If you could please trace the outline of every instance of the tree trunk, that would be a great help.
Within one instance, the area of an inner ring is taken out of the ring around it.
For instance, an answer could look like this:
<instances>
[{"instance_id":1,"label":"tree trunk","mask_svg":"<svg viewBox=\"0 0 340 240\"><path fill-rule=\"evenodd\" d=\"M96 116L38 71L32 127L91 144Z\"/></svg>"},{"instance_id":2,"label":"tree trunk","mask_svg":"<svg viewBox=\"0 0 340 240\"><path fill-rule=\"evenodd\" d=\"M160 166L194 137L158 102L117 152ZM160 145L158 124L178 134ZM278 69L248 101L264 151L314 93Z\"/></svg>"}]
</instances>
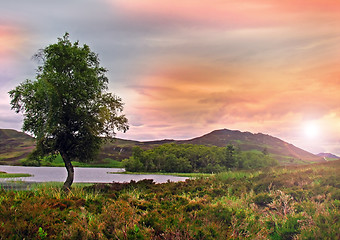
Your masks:
<instances>
[{"instance_id":1,"label":"tree trunk","mask_svg":"<svg viewBox=\"0 0 340 240\"><path fill-rule=\"evenodd\" d=\"M64 182L63 189L65 191L69 191L73 182L74 178L74 169L72 164L70 158L68 158L66 154L61 154L62 157L65 164L66 170L67 168L67 173L68 173L66 181Z\"/></svg>"}]
</instances>

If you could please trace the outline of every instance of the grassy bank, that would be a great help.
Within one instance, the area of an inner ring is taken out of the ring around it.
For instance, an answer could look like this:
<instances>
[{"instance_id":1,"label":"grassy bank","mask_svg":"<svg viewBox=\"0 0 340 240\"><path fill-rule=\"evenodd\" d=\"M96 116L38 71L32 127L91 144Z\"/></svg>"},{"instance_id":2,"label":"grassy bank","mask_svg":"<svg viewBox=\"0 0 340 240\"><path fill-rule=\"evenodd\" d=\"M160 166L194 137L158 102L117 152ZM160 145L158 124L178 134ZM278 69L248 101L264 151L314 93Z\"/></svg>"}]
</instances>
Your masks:
<instances>
[{"instance_id":1,"label":"grassy bank","mask_svg":"<svg viewBox=\"0 0 340 240\"><path fill-rule=\"evenodd\" d=\"M210 177L214 175L215 174L203 173L178 173L160 172L133 172L126 171L122 172L107 172L110 174L125 174L142 175L167 175L183 177L197 178L206 177Z\"/></svg>"},{"instance_id":2,"label":"grassy bank","mask_svg":"<svg viewBox=\"0 0 340 240\"><path fill-rule=\"evenodd\" d=\"M65 195L57 184L40 185L30 191L8 191L0 190L0 239L167 239L307 239L340 239L340 217L340 161L333 161L328 163L294 167L280 167L256 171L220 173L210 177L194 179L176 183L154 184L149 179L140 182L87 185L75 185L71 192Z\"/></svg>"},{"instance_id":3,"label":"grassy bank","mask_svg":"<svg viewBox=\"0 0 340 240\"><path fill-rule=\"evenodd\" d=\"M30 174L16 173L8 173L0 172L0 178L17 178L24 177L28 177L32 176Z\"/></svg>"},{"instance_id":4,"label":"grassy bank","mask_svg":"<svg viewBox=\"0 0 340 240\"><path fill-rule=\"evenodd\" d=\"M85 162L72 161L72 165L75 167L92 167L113 168L123 168L122 162L113 159L107 158L104 159L100 161L95 161L87 163ZM39 162L34 160L24 159L21 163L22 165L31 166L39 166L60 167L64 167L65 165L61 156L59 155L58 155L54 157L46 157L42 158Z\"/></svg>"}]
</instances>

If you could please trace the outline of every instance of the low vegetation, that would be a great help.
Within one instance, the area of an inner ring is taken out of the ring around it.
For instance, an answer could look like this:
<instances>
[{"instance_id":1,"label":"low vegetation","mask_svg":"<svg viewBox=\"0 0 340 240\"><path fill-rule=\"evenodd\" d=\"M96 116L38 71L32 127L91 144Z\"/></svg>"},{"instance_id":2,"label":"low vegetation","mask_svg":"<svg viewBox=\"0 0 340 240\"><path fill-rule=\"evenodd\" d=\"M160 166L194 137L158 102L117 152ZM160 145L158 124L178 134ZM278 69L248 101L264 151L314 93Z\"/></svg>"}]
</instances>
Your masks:
<instances>
[{"instance_id":1,"label":"low vegetation","mask_svg":"<svg viewBox=\"0 0 340 240\"><path fill-rule=\"evenodd\" d=\"M215 175L212 173L174 173L156 172L136 172L123 171L119 172L107 172L110 174L125 174L142 175L161 175L174 176L183 177L194 178L198 178L209 177Z\"/></svg>"},{"instance_id":2,"label":"low vegetation","mask_svg":"<svg viewBox=\"0 0 340 240\"><path fill-rule=\"evenodd\" d=\"M20 173L12 173L0 172L0 178L17 178L24 177L28 177L32 176L30 174Z\"/></svg>"},{"instance_id":3,"label":"low vegetation","mask_svg":"<svg viewBox=\"0 0 340 240\"><path fill-rule=\"evenodd\" d=\"M21 162L22 165L27 166L39 166L60 167L64 167L65 165L61 156L59 154L57 155L50 155L42 157L28 158L22 161ZM105 158L105 159L97 161L89 162L84 162L72 161L72 165L76 167L97 167L118 168L122 168L123 166L122 162L108 158Z\"/></svg>"},{"instance_id":4,"label":"low vegetation","mask_svg":"<svg viewBox=\"0 0 340 240\"><path fill-rule=\"evenodd\" d=\"M0 190L0 239L195 239L335 239L340 239L340 168L340 161L310 165L223 172L209 177L175 183L154 184L151 179L138 182L86 185L75 185L71 192L66 193L61 190L61 185L40 185L32 190L22 191L10 191Z\"/></svg>"},{"instance_id":5,"label":"low vegetation","mask_svg":"<svg viewBox=\"0 0 340 240\"><path fill-rule=\"evenodd\" d=\"M232 169L253 169L263 167L274 166L278 164L277 160L274 159L265 152L257 151L240 151L231 145L224 147L209 146L188 144L178 144L173 143L169 144L164 144L149 150L143 150L139 147L134 147L133 150L132 156L128 159L123 160L123 165L127 171L136 172L165 172L169 173L176 172L180 172L189 173L194 172L213 173L225 171Z\"/></svg>"}]
</instances>

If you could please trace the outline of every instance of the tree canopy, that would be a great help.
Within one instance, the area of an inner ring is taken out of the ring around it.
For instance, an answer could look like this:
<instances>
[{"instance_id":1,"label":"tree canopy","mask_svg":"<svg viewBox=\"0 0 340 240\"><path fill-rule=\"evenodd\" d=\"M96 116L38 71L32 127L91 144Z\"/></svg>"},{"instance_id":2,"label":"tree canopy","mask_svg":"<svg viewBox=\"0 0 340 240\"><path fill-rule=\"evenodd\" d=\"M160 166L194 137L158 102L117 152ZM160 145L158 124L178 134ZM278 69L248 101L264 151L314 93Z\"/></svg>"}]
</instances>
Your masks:
<instances>
[{"instance_id":1,"label":"tree canopy","mask_svg":"<svg viewBox=\"0 0 340 240\"><path fill-rule=\"evenodd\" d=\"M9 92L11 99L11 106L17 113L22 112L24 116L23 130L35 136L37 144L35 155L61 154L68 172L68 177L64 186L69 189L73 181L73 173L72 160L85 161L91 161L96 154L104 137L113 137L117 130L125 132L128 128L128 119L122 114L123 104L120 98L108 92L108 79L105 74L108 70L100 66L98 55L90 50L89 46L85 44L81 47L78 41L73 43L69 40L69 36L67 32L62 38L58 38L58 42L38 51L34 56L41 64L38 68L35 81L27 80Z\"/></svg>"},{"instance_id":2,"label":"tree canopy","mask_svg":"<svg viewBox=\"0 0 340 240\"><path fill-rule=\"evenodd\" d=\"M133 148L133 155L129 158L122 161L127 171L136 172L196 172L215 173L225 171L232 169L251 169L270 166L274 166L278 164L277 160L259 151L239 151L237 148L230 144L225 147L210 146L187 144L177 144L173 143L160 145L148 150L144 150L137 146Z\"/></svg>"}]
</instances>

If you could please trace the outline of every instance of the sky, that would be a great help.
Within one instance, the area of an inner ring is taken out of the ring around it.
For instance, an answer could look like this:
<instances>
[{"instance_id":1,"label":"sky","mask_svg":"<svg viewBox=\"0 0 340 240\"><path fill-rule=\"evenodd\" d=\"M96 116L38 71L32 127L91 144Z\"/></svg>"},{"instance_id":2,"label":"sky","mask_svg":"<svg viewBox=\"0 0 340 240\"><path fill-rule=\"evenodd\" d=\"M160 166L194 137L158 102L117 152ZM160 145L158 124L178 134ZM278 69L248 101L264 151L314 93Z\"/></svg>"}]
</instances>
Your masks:
<instances>
[{"instance_id":1,"label":"sky","mask_svg":"<svg viewBox=\"0 0 340 240\"><path fill-rule=\"evenodd\" d=\"M0 2L0 128L21 129L23 117L10 109L10 99L8 92L26 79L34 80L38 64L31 57L40 49L57 42L57 38L68 32L71 40L86 44L99 55L101 66L108 68L109 91L121 97L125 105L124 112L129 120L130 128L127 133L118 133L117 137L136 140L189 139L203 135L217 129L227 129L269 134L313 153L331 152L340 156L340 0L251 0L247 1L221 0L180 0L58 0L13 0Z\"/></svg>"}]
</instances>

